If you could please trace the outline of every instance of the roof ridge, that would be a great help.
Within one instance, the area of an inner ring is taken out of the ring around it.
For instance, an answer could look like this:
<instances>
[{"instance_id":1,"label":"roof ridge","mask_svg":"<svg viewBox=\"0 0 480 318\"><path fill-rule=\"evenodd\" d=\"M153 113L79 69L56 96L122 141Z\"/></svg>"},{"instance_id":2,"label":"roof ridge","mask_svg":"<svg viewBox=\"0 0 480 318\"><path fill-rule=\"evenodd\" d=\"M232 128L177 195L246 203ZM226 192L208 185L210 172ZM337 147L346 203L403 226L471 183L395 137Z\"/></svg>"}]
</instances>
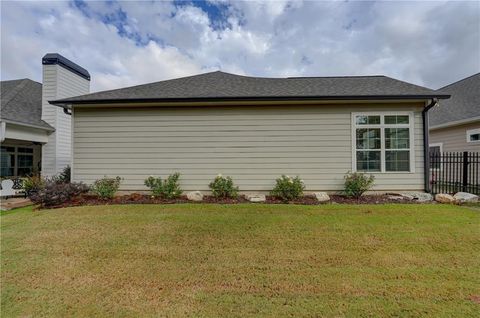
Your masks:
<instances>
[{"instance_id":1,"label":"roof ridge","mask_svg":"<svg viewBox=\"0 0 480 318\"><path fill-rule=\"evenodd\" d=\"M397 79L389 76L383 76L386 78L400 82L401 82L408 85L420 88L429 90L430 91L434 92L437 91L433 89L428 87L419 85L404 81L404 80Z\"/></svg>"},{"instance_id":2,"label":"roof ridge","mask_svg":"<svg viewBox=\"0 0 480 318\"><path fill-rule=\"evenodd\" d=\"M29 78L20 78L18 79L4 80L0 81L0 83L12 82L17 81L19 82L24 80Z\"/></svg>"},{"instance_id":3,"label":"roof ridge","mask_svg":"<svg viewBox=\"0 0 480 318\"><path fill-rule=\"evenodd\" d=\"M226 73L218 70L214 71L203 73L191 75L181 77L162 80L152 82L148 83L138 84L135 85L118 88L93 92L86 94L78 95L81 96L86 96L95 94L100 93L112 92L120 90L134 88L142 86L150 85L155 84L162 82L164 82L176 80L189 78L208 74L217 73L217 72L224 73ZM73 97L71 98L75 97L77 96L71 96Z\"/></svg>"},{"instance_id":4,"label":"roof ridge","mask_svg":"<svg viewBox=\"0 0 480 318\"><path fill-rule=\"evenodd\" d=\"M480 72L473 74L462 79L456 81L445 86L439 88L436 90L440 90L448 87L452 85L457 84L461 82L471 78L475 76L480 75Z\"/></svg>"},{"instance_id":5,"label":"roof ridge","mask_svg":"<svg viewBox=\"0 0 480 318\"><path fill-rule=\"evenodd\" d=\"M245 75L244 75L226 72L220 70L216 71L202 74L198 74L201 75L212 73L221 73L234 76L251 78L254 79L269 79L273 80L294 79L300 79L304 78L308 79L319 78L356 78L377 77L387 77L384 75L351 75L329 76L298 76L276 77L255 76Z\"/></svg>"},{"instance_id":6,"label":"roof ridge","mask_svg":"<svg viewBox=\"0 0 480 318\"><path fill-rule=\"evenodd\" d=\"M384 77L388 77L384 75L341 75L339 76L295 76L283 78L279 78L282 79L297 79L308 78L306 79L315 78L357 78Z\"/></svg>"},{"instance_id":7,"label":"roof ridge","mask_svg":"<svg viewBox=\"0 0 480 318\"><path fill-rule=\"evenodd\" d=\"M15 81L19 82L19 83L23 81L27 81L42 85L42 83L31 79L29 78L21 78L17 79L7 80L0 81L0 85L1 84L12 82L16 82Z\"/></svg>"}]
</instances>

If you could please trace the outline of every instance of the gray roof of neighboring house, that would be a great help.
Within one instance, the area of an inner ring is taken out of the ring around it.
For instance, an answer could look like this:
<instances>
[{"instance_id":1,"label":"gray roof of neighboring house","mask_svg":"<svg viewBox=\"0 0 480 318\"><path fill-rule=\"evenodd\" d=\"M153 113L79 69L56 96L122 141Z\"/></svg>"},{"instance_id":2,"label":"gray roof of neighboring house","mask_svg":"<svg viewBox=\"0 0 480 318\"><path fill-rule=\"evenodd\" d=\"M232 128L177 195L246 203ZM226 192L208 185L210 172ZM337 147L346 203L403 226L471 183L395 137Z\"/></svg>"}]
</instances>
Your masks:
<instances>
[{"instance_id":1,"label":"gray roof of neighboring house","mask_svg":"<svg viewBox=\"0 0 480 318\"><path fill-rule=\"evenodd\" d=\"M24 124L30 126L34 126L48 130L54 130L54 128L41 119L42 109L42 84L28 79L21 79L17 80L0 81L0 98L1 102L0 115L0 119L20 124Z\"/></svg>"},{"instance_id":2,"label":"gray roof of neighboring house","mask_svg":"<svg viewBox=\"0 0 480 318\"><path fill-rule=\"evenodd\" d=\"M384 76L313 77L265 78L243 76L218 71L209 73L118 89L88 94L80 96L51 101L52 104L61 105L89 103L168 101L196 101L219 100L255 100L308 99L312 100L319 99L401 99L448 98L447 94Z\"/></svg>"},{"instance_id":3,"label":"gray roof of neighboring house","mask_svg":"<svg viewBox=\"0 0 480 318\"><path fill-rule=\"evenodd\" d=\"M434 107L429 113L430 125L432 127L456 122L460 122L477 117L480 117L480 72L471 76L441 88L439 91L452 95L450 99L441 101L438 106Z\"/></svg>"}]
</instances>

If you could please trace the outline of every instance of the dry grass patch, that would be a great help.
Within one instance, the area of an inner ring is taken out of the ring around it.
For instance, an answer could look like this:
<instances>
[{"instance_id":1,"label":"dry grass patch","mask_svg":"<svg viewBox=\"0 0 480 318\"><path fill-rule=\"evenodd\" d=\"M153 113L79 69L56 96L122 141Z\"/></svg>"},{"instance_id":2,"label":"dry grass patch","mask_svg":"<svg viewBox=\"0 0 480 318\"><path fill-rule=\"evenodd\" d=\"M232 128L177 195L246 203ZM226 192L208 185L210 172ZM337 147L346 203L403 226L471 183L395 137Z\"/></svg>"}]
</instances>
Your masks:
<instances>
[{"instance_id":1,"label":"dry grass patch","mask_svg":"<svg viewBox=\"0 0 480 318\"><path fill-rule=\"evenodd\" d=\"M478 302L480 277L479 236L480 214L475 210L454 206L432 205L392 205L358 206L334 205L312 206L274 205L185 205L143 205L79 207L35 212L28 208L1 215L1 249L2 316L173 316L272 316L473 316L480 310Z\"/></svg>"}]
</instances>

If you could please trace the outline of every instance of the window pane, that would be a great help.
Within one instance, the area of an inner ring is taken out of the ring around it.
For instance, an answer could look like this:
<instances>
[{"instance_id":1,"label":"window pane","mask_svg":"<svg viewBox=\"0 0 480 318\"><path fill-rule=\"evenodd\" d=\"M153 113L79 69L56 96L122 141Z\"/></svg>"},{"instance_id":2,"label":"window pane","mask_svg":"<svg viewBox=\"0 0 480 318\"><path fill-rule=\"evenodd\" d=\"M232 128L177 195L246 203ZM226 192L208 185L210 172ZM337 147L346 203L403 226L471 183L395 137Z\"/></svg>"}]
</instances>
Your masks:
<instances>
[{"instance_id":1,"label":"window pane","mask_svg":"<svg viewBox=\"0 0 480 318\"><path fill-rule=\"evenodd\" d=\"M410 171L410 162L409 158L410 154L409 151L386 151L385 153L385 157L386 171Z\"/></svg>"},{"instance_id":2,"label":"window pane","mask_svg":"<svg viewBox=\"0 0 480 318\"><path fill-rule=\"evenodd\" d=\"M480 133L476 133L478 134L471 134L470 137L470 141L479 141L480 139Z\"/></svg>"},{"instance_id":3,"label":"window pane","mask_svg":"<svg viewBox=\"0 0 480 318\"><path fill-rule=\"evenodd\" d=\"M357 170L360 171L380 171L381 169L380 159L381 155L380 151L357 151Z\"/></svg>"},{"instance_id":4,"label":"window pane","mask_svg":"<svg viewBox=\"0 0 480 318\"><path fill-rule=\"evenodd\" d=\"M434 159L430 161L430 168L433 169L439 169L440 167L440 159L441 151L440 146L430 146L429 149L429 151L431 158L435 158Z\"/></svg>"},{"instance_id":5,"label":"window pane","mask_svg":"<svg viewBox=\"0 0 480 318\"><path fill-rule=\"evenodd\" d=\"M19 153L33 153L33 149L31 148L27 148L19 147L18 150Z\"/></svg>"},{"instance_id":6,"label":"window pane","mask_svg":"<svg viewBox=\"0 0 480 318\"><path fill-rule=\"evenodd\" d=\"M368 116L362 115L360 116L356 116L356 124L359 125L364 125L368 124L372 125L376 124L380 124L380 116Z\"/></svg>"},{"instance_id":7,"label":"window pane","mask_svg":"<svg viewBox=\"0 0 480 318\"><path fill-rule=\"evenodd\" d=\"M385 124L408 124L409 122L409 116L407 115L387 115L389 116L385 116Z\"/></svg>"},{"instance_id":8,"label":"window pane","mask_svg":"<svg viewBox=\"0 0 480 318\"><path fill-rule=\"evenodd\" d=\"M409 128L385 128L385 145L386 149L408 149L409 147Z\"/></svg>"},{"instance_id":9,"label":"window pane","mask_svg":"<svg viewBox=\"0 0 480 318\"><path fill-rule=\"evenodd\" d=\"M5 177L14 175L15 160L15 156L14 154L10 154L6 152L2 151L1 154L0 161L1 165L0 170L0 176Z\"/></svg>"},{"instance_id":10,"label":"window pane","mask_svg":"<svg viewBox=\"0 0 480 318\"><path fill-rule=\"evenodd\" d=\"M17 155L18 163L18 168L17 170L18 176L26 176L31 174L33 170L33 156L29 154L19 154Z\"/></svg>"},{"instance_id":11,"label":"window pane","mask_svg":"<svg viewBox=\"0 0 480 318\"><path fill-rule=\"evenodd\" d=\"M32 167L33 165L33 156L31 155L24 155L20 154L16 157L18 157L18 166L23 168L26 167Z\"/></svg>"},{"instance_id":12,"label":"window pane","mask_svg":"<svg viewBox=\"0 0 480 318\"><path fill-rule=\"evenodd\" d=\"M15 148L14 147L2 146L1 147L1 151L4 152L15 152Z\"/></svg>"},{"instance_id":13,"label":"window pane","mask_svg":"<svg viewBox=\"0 0 480 318\"><path fill-rule=\"evenodd\" d=\"M357 149L380 149L381 145L380 138L380 129L378 128L366 128L362 129L357 129L356 132L356 141Z\"/></svg>"}]
</instances>

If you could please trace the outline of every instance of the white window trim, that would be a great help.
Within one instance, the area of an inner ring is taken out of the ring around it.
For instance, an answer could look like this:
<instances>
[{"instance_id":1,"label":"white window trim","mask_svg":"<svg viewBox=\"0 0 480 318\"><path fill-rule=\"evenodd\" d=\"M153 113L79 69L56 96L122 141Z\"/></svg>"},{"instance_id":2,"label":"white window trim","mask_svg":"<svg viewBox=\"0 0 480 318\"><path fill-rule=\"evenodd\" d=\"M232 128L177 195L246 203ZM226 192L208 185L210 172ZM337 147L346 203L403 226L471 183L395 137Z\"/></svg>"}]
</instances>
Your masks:
<instances>
[{"instance_id":1,"label":"white window trim","mask_svg":"<svg viewBox=\"0 0 480 318\"><path fill-rule=\"evenodd\" d=\"M352 171L357 173L356 146L356 128L380 128L381 134L381 146L380 150L381 154L381 170L368 172L366 173L377 174L408 174L415 173L415 145L414 112L408 111L381 111L377 112L351 112L351 131L352 153ZM385 151L386 153L385 143L384 128L393 128L409 128L409 141L410 145L409 149L410 171L386 171L385 162ZM409 124L401 124L393 125L384 123L384 115L409 115ZM363 116L380 116L380 125L356 125L356 116Z\"/></svg>"},{"instance_id":2,"label":"white window trim","mask_svg":"<svg viewBox=\"0 0 480 318\"><path fill-rule=\"evenodd\" d=\"M434 147L439 147L440 149L440 153L443 153L443 143L431 143L430 145L429 143L429 148Z\"/></svg>"},{"instance_id":3,"label":"white window trim","mask_svg":"<svg viewBox=\"0 0 480 318\"><path fill-rule=\"evenodd\" d=\"M440 149L440 154L444 153L443 152L443 143L431 143L430 145L429 143L429 148L432 147L439 147ZM442 171L443 164L442 166L440 163L440 168L430 168L431 171ZM430 157L429 160L430 162ZM429 153L430 155L430 152Z\"/></svg>"},{"instance_id":4,"label":"white window trim","mask_svg":"<svg viewBox=\"0 0 480 318\"><path fill-rule=\"evenodd\" d=\"M475 143L480 143L480 140L476 141L472 141L470 140L470 136L474 134L479 134L480 132L480 128L476 129L474 129L468 130L466 131L466 135L467 143L472 143L477 144Z\"/></svg>"}]
</instances>

